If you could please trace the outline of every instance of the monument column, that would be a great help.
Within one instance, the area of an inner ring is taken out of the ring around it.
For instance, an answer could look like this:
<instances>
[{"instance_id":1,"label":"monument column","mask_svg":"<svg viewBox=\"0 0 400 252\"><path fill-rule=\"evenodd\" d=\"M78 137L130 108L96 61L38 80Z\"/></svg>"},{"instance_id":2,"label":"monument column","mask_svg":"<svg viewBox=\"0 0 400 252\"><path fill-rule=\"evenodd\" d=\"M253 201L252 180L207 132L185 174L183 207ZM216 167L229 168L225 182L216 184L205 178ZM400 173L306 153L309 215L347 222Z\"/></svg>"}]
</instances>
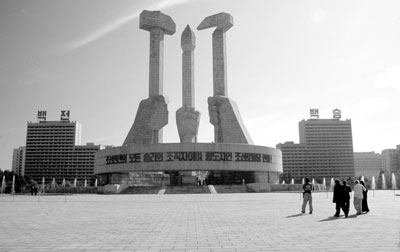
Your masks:
<instances>
[{"instance_id":1,"label":"monument column","mask_svg":"<svg viewBox=\"0 0 400 252\"><path fill-rule=\"evenodd\" d=\"M195 36L189 25L187 25L182 34L181 39L181 46L183 51L182 56L182 107L176 111L176 121L181 142L197 142L197 137L200 117L200 113L194 109L195 104L194 77L194 58L195 40Z\"/></svg>"},{"instance_id":2,"label":"monument column","mask_svg":"<svg viewBox=\"0 0 400 252\"><path fill-rule=\"evenodd\" d=\"M227 69L226 62L227 64L226 55L226 38L225 34L233 25L233 18L230 14L226 13L220 13L205 18L202 22L196 29L201 30L216 27L212 37L213 63L213 86L214 96L227 96Z\"/></svg>"},{"instance_id":3,"label":"monument column","mask_svg":"<svg viewBox=\"0 0 400 252\"><path fill-rule=\"evenodd\" d=\"M196 44L195 39L195 35L188 24L182 33L181 40L181 47L183 51L182 56L182 106L194 107L195 102L194 89L194 51Z\"/></svg>"},{"instance_id":4,"label":"monument column","mask_svg":"<svg viewBox=\"0 0 400 252\"><path fill-rule=\"evenodd\" d=\"M164 46L164 34L171 35L175 34L175 24L172 19L168 16L164 14L159 11L153 11L153 12L144 10L140 15L140 29L146 30L150 32L150 49L149 72L149 97L160 95L163 95L163 68Z\"/></svg>"},{"instance_id":5,"label":"monument column","mask_svg":"<svg viewBox=\"0 0 400 252\"><path fill-rule=\"evenodd\" d=\"M163 95L163 68L164 46L164 34L171 35L175 33L176 26L173 20L168 16L158 11L150 11L144 10L140 15L140 21L139 23L140 29L146 30L150 32L149 81L149 98L141 101L136 115L134 123L123 144L126 145L137 143L142 144L154 144L162 142L162 129L168 122L168 115L167 104Z\"/></svg>"},{"instance_id":6,"label":"monument column","mask_svg":"<svg viewBox=\"0 0 400 252\"><path fill-rule=\"evenodd\" d=\"M149 97L159 95L163 95L163 66L164 44L164 31L160 28L154 27L156 28L150 29L150 48L149 71Z\"/></svg>"},{"instance_id":7,"label":"monument column","mask_svg":"<svg viewBox=\"0 0 400 252\"><path fill-rule=\"evenodd\" d=\"M220 13L206 17L196 29L201 30L216 27L213 33L212 38L213 64L213 96L208 98L210 122L214 127L214 141L217 143L253 143L243 123L238 109L236 103L228 98L227 85L227 68L226 45L226 33L233 25L233 17L227 13Z\"/></svg>"},{"instance_id":8,"label":"monument column","mask_svg":"<svg viewBox=\"0 0 400 252\"><path fill-rule=\"evenodd\" d=\"M214 81L213 90L213 95L216 96L218 95L223 96L228 96L227 91L227 74L226 45L225 32L220 29L216 29L213 33L212 39L213 47L212 46L213 54L213 83Z\"/></svg>"}]
</instances>

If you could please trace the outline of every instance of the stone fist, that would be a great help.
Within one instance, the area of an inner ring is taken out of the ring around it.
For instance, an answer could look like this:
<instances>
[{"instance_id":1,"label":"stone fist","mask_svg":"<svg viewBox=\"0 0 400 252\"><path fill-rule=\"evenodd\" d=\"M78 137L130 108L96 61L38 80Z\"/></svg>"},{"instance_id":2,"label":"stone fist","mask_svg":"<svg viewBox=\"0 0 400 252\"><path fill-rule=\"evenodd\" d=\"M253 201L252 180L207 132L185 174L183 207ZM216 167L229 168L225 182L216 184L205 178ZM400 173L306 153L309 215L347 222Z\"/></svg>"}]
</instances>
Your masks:
<instances>
[{"instance_id":1,"label":"stone fist","mask_svg":"<svg viewBox=\"0 0 400 252\"><path fill-rule=\"evenodd\" d=\"M176 121L181 142L183 143L187 143L196 142L197 140L198 129L199 127L200 113L193 108L192 107L184 106L186 107L182 107L176 111Z\"/></svg>"}]
</instances>

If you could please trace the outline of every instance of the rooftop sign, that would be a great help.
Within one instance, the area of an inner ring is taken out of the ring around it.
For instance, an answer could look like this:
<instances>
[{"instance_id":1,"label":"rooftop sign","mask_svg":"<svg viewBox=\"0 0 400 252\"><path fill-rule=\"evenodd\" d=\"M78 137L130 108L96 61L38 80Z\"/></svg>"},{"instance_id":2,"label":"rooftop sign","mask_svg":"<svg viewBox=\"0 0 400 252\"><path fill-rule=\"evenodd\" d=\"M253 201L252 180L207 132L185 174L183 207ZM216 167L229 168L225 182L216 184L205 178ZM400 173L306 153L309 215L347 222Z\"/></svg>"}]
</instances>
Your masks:
<instances>
[{"instance_id":1,"label":"rooftop sign","mask_svg":"<svg viewBox=\"0 0 400 252\"><path fill-rule=\"evenodd\" d=\"M42 121L46 121L46 115L47 111L43 110L42 111L38 111L37 115L37 119L39 122Z\"/></svg>"},{"instance_id":2,"label":"rooftop sign","mask_svg":"<svg viewBox=\"0 0 400 252\"><path fill-rule=\"evenodd\" d=\"M311 109L310 110L310 117L313 118L319 119L319 110L315 108Z\"/></svg>"},{"instance_id":3,"label":"rooftop sign","mask_svg":"<svg viewBox=\"0 0 400 252\"><path fill-rule=\"evenodd\" d=\"M336 119L340 119L341 117L341 110L340 110L336 108L336 110L335 108L332 112L333 114L333 118Z\"/></svg>"},{"instance_id":4,"label":"rooftop sign","mask_svg":"<svg viewBox=\"0 0 400 252\"><path fill-rule=\"evenodd\" d=\"M60 119L62 121L69 121L70 113L70 111L68 110L61 110L61 114Z\"/></svg>"},{"instance_id":5,"label":"rooftop sign","mask_svg":"<svg viewBox=\"0 0 400 252\"><path fill-rule=\"evenodd\" d=\"M319 109L315 108L311 108L313 109L310 109L310 118L313 119L319 119ZM336 108L332 110L333 119L341 119L341 110L337 108Z\"/></svg>"},{"instance_id":6,"label":"rooftop sign","mask_svg":"<svg viewBox=\"0 0 400 252\"><path fill-rule=\"evenodd\" d=\"M45 110L39 110L37 113L37 118L38 122L46 122L47 116L47 111ZM61 110L60 117L60 121L69 121L70 117L70 110Z\"/></svg>"}]
</instances>

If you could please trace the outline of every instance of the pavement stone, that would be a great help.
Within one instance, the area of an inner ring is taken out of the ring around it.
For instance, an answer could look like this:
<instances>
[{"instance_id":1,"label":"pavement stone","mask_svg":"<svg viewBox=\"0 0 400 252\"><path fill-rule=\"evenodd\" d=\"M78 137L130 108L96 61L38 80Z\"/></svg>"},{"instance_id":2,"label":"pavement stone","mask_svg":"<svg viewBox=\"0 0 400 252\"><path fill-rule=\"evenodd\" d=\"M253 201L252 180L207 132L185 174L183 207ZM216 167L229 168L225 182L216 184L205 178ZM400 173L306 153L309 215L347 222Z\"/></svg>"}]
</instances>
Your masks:
<instances>
[{"instance_id":1,"label":"pavement stone","mask_svg":"<svg viewBox=\"0 0 400 252\"><path fill-rule=\"evenodd\" d=\"M317 192L313 194L314 214L300 214L302 201L300 192L229 194L141 195L49 195L41 196L15 195L0 195L0 252L46 252L50 251L65 252L98 252L147 251L163 252L174 251L195 252L262 251L275 252L279 251L290 252L314 251L345 252L400 251L400 196L389 190L383 191L369 191L369 200L370 214L356 215L352 204L349 218L344 218L343 214L338 218L333 217L335 206L332 202L332 192Z\"/></svg>"}]
</instances>

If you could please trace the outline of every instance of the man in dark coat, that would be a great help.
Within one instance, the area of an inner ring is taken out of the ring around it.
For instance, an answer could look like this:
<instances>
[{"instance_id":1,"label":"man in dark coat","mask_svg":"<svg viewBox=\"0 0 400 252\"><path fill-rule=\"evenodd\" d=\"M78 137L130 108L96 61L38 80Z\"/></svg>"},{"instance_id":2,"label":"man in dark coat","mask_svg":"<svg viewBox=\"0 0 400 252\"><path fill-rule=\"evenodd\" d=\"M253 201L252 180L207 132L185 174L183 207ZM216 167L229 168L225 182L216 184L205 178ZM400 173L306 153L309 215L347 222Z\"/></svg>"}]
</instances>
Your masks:
<instances>
[{"instance_id":1,"label":"man in dark coat","mask_svg":"<svg viewBox=\"0 0 400 252\"><path fill-rule=\"evenodd\" d=\"M312 196L311 191L315 190L314 189L313 184L310 183L310 179L309 178L305 178L305 184L303 184L303 196L302 213L305 213L307 202L309 203L309 213L312 214L313 210L312 200Z\"/></svg>"},{"instance_id":2,"label":"man in dark coat","mask_svg":"<svg viewBox=\"0 0 400 252\"><path fill-rule=\"evenodd\" d=\"M352 191L351 187L348 185L347 184L346 180L342 180L343 186L345 190L345 198L344 196L345 201L345 205L347 213L349 212L350 208L350 194Z\"/></svg>"},{"instance_id":3,"label":"man in dark coat","mask_svg":"<svg viewBox=\"0 0 400 252\"><path fill-rule=\"evenodd\" d=\"M346 192L343 186L341 185L339 180L335 180L335 183L333 197L333 203L336 203L336 212L334 216L337 217L339 217L340 213L340 209L342 209L344 213L346 218L348 217L348 212L345 206L345 194Z\"/></svg>"}]
</instances>

